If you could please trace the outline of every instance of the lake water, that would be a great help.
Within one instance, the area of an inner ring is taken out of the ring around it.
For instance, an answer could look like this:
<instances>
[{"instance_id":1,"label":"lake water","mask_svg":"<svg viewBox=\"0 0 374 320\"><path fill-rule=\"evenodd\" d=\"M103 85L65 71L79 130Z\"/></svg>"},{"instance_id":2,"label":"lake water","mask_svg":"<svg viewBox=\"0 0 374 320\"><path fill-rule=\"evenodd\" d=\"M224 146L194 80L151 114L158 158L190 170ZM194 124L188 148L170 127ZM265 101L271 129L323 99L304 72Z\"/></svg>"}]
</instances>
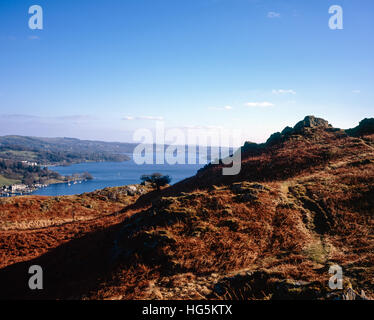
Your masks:
<instances>
[{"instance_id":1,"label":"lake water","mask_svg":"<svg viewBox=\"0 0 374 320\"><path fill-rule=\"evenodd\" d=\"M205 165L201 164L170 165L166 164L160 165L138 165L132 160L124 162L99 162L75 164L67 167L59 166L50 167L50 169L64 175L71 175L75 173L79 173L88 172L92 175L94 179L89 181L83 181L80 183L68 185L69 184L56 184L37 190L32 194L39 195L52 196L80 194L108 187L120 186L140 183L140 176L144 174L151 174L155 172L159 172L163 174L168 175L172 178L171 185L184 179L195 175L198 170Z\"/></svg>"}]
</instances>

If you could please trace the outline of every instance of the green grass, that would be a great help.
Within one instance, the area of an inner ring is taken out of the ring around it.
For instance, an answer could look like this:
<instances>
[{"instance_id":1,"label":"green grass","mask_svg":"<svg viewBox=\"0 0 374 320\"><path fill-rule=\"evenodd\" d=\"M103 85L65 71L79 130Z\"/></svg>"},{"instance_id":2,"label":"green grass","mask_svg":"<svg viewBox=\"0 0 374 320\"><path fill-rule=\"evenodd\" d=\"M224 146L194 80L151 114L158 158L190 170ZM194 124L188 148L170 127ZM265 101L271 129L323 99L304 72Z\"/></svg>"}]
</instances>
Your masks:
<instances>
[{"instance_id":1,"label":"green grass","mask_svg":"<svg viewBox=\"0 0 374 320\"><path fill-rule=\"evenodd\" d=\"M10 179L8 179L4 177L1 174L0 177L0 187L4 186L4 185L6 186L18 183L22 182L20 180Z\"/></svg>"},{"instance_id":2,"label":"green grass","mask_svg":"<svg viewBox=\"0 0 374 320\"><path fill-rule=\"evenodd\" d=\"M326 263L327 258L328 254L328 248L325 247L321 242L322 241L315 241L317 242L313 243L305 250L307 255L308 255L311 260L317 263L323 264Z\"/></svg>"}]
</instances>

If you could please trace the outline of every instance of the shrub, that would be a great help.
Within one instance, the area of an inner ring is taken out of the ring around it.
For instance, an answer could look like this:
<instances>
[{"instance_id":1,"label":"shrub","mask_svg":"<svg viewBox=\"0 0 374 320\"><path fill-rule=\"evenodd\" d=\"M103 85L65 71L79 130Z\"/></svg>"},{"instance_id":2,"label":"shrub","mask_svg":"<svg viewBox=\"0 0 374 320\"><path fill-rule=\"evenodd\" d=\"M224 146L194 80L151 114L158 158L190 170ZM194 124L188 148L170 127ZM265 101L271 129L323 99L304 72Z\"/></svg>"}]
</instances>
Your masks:
<instances>
[{"instance_id":1,"label":"shrub","mask_svg":"<svg viewBox=\"0 0 374 320\"><path fill-rule=\"evenodd\" d=\"M163 175L160 173L154 173L150 175L142 175L140 179L144 182L148 182L150 183L159 190L160 190L160 187L164 186L170 183L171 181L171 177L167 175Z\"/></svg>"}]
</instances>

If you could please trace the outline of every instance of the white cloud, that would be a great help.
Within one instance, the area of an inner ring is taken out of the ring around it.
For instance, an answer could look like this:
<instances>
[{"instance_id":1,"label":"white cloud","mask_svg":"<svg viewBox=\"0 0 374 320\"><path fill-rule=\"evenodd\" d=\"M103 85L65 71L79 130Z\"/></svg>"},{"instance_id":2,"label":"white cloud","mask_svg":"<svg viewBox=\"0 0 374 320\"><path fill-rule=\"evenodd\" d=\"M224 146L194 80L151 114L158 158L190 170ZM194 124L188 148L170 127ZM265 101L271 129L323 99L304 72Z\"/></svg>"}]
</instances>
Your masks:
<instances>
[{"instance_id":1,"label":"white cloud","mask_svg":"<svg viewBox=\"0 0 374 320\"><path fill-rule=\"evenodd\" d=\"M232 110L233 108L232 106L226 105L228 106L220 107L211 107L208 109L213 110Z\"/></svg>"},{"instance_id":2,"label":"white cloud","mask_svg":"<svg viewBox=\"0 0 374 320\"><path fill-rule=\"evenodd\" d=\"M279 95L284 94L289 94L296 95L296 92L295 91L291 89L287 90L283 89L279 89L275 90L276 89L272 90L272 93L275 94Z\"/></svg>"},{"instance_id":3,"label":"white cloud","mask_svg":"<svg viewBox=\"0 0 374 320\"><path fill-rule=\"evenodd\" d=\"M280 13L271 11L272 12L268 12L267 17L270 18L280 18L281 14L280 16Z\"/></svg>"},{"instance_id":4,"label":"white cloud","mask_svg":"<svg viewBox=\"0 0 374 320\"><path fill-rule=\"evenodd\" d=\"M135 116L137 117L129 116L125 116L125 117L121 119L124 120L158 120L160 121L164 119L163 117L159 116Z\"/></svg>"},{"instance_id":5,"label":"white cloud","mask_svg":"<svg viewBox=\"0 0 374 320\"><path fill-rule=\"evenodd\" d=\"M355 94L360 94L361 92L361 90L353 90L352 92Z\"/></svg>"},{"instance_id":6,"label":"white cloud","mask_svg":"<svg viewBox=\"0 0 374 320\"><path fill-rule=\"evenodd\" d=\"M31 40L39 40L40 38L40 37L36 35L35 35L28 36L28 39Z\"/></svg>"},{"instance_id":7,"label":"white cloud","mask_svg":"<svg viewBox=\"0 0 374 320\"><path fill-rule=\"evenodd\" d=\"M246 106L251 107L262 107L260 108L273 107L274 105L274 104L270 102L265 101L263 102L249 102L245 104Z\"/></svg>"}]
</instances>

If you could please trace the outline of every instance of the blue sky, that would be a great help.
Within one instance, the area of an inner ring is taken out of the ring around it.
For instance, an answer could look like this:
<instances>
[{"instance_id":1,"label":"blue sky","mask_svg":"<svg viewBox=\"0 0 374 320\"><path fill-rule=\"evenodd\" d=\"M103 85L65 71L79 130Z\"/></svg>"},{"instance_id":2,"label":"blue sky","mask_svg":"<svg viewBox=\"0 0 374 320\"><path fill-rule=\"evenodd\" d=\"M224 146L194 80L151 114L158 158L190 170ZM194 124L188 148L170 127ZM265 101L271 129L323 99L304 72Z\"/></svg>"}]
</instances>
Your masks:
<instances>
[{"instance_id":1,"label":"blue sky","mask_svg":"<svg viewBox=\"0 0 374 320\"><path fill-rule=\"evenodd\" d=\"M245 140L263 142L272 133L295 123L310 114L325 118L335 126L344 128L353 127L363 118L373 116L374 86L374 2L370 0L159 0L32 0L0 0L0 135L13 134L40 136L62 136L113 141L131 141L135 128L153 128L155 119L164 119L166 127L217 127L241 129ZM42 6L44 13L44 30L32 30L28 28L28 8L35 4ZM330 17L328 10L331 5L341 5L344 11L344 30L329 30L328 23Z\"/></svg>"}]
</instances>

